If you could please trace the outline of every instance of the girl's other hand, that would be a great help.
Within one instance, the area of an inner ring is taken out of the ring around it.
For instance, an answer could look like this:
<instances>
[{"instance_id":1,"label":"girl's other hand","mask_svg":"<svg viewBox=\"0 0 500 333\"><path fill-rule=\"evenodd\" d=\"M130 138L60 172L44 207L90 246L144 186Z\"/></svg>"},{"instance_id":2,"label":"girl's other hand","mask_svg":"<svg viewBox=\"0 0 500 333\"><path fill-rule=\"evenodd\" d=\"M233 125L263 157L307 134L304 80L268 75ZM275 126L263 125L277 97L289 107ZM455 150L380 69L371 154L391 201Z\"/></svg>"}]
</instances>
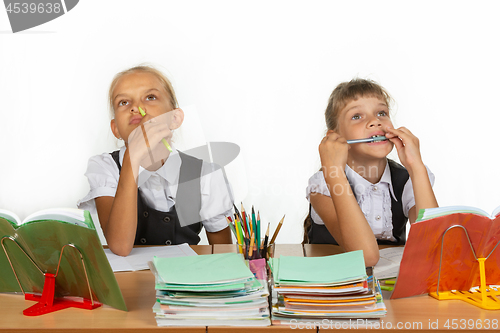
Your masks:
<instances>
[{"instance_id":1,"label":"girl's other hand","mask_svg":"<svg viewBox=\"0 0 500 333\"><path fill-rule=\"evenodd\" d=\"M419 139L405 127L401 127L396 129L387 126L386 130L387 132L385 136L394 144L397 150L399 158L402 164L410 171L416 166L423 165L420 152L419 143Z\"/></svg>"},{"instance_id":2,"label":"girl's other hand","mask_svg":"<svg viewBox=\"0 0 500 333\"><path fill-rule=\"evenodd\" d=\"M343 175L347 161L349 146L346 139L333 131L328 131L327 135L323 138L319 146L319 151L324 174L326 171L329 175L333 171L340 171ZM329 170L334 169L336 170Z\"/></svg>"}]
</instances>

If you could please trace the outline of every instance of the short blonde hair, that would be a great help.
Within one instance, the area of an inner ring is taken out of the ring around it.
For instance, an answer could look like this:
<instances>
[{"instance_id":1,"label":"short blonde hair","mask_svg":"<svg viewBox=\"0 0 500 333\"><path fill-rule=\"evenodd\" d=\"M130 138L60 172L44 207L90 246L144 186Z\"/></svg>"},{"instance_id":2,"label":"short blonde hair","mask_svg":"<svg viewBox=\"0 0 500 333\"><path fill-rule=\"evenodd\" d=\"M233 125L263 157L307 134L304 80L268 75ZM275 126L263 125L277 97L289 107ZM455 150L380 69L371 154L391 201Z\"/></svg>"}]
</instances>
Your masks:
<instances>
[{"instance_id":1,"label":"short blonde hair","mask_svg":"<svg viewBox=\"0 0 500 333\"><path fill-rule=\"evenodd\" d=\"M171 83L169 79L160 71L152 66L148 65L139 65L120 72L115 75L111 83L108 94L110 110L113 117L114 117L113 95L112 95L117 83L123 76L137 72L143 72L153 74L160 82L167 93L170 97L170 102L174 109L178 107L178 103L176 97L175 92Z\"/></svg>"},{"instance_id":2,"label":"short blonde hair","mask_svg":"<svg viewBox=\"0 0 500 333\"><path fill-rule=\"evenodd\" d=\"M330 96L327 107L325 111L325 119L328 130L338 130L338 120L340 112L348 103L361 97L376 97L386 102L388 108L392 100L392 99L386 90L376 82L366 79L355 78L350 81L340 83L333 91Z\"/></svg>"}]
</instances>

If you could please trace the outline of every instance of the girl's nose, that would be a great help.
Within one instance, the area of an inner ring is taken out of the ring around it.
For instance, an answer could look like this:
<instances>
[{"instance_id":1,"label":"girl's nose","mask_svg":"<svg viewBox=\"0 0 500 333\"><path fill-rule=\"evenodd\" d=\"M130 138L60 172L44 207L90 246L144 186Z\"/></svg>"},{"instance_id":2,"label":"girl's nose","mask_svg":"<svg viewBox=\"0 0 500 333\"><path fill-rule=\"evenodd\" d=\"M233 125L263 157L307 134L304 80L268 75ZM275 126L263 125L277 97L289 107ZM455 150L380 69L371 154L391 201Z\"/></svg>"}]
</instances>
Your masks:
<instances>
[{"instance_id":1,"label":"girl's nose","mask_svg":"<svg viewBox=\"0 0 500 333\"><path fill-rule=\"evenodd\" d=\"M369 122L368 125L370 127L382 126L382 124L379 118L377 117L372 117Z\"/></svg>"}]
</instances>

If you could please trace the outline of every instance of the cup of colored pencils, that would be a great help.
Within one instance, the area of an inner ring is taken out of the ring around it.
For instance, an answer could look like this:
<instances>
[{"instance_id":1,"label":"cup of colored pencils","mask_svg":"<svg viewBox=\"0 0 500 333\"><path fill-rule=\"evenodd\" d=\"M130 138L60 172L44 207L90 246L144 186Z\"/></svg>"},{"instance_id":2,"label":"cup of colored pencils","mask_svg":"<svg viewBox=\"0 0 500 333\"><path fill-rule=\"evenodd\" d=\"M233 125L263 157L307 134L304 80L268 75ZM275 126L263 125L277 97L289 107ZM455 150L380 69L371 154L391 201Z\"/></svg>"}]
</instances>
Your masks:
<instances>
[{"instance_id":1,"label":"cup of colored pencils","mask_svg":"<svg viewBox=\"0 0 500 333\"><path fill-rule=\"evenodd\" d=\"M252 259L269 258L272 254L269 250L274 248L274 243L284 220L284 215L279 223L270 241L269 238L270 224L269 222L267 228L264 238L261 234L261 226L260 211L255 214L255 210L253 206L251 212L247 214L241 202L241 213L234 204L235 214L231 217L226 217L230 228L234 235L235 236L238 248L238 253L244 254L245 259L251 260Z\"/></svg>"}]
</instances>

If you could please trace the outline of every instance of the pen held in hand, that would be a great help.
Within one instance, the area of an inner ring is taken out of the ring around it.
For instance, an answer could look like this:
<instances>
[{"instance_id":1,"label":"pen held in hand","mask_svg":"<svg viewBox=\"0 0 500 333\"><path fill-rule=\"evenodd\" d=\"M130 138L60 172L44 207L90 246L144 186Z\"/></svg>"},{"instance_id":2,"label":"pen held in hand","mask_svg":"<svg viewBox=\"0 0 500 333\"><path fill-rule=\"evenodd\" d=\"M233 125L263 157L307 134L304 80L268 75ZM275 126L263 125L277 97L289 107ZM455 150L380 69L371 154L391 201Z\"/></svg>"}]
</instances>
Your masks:
<instances>
[{"instance_id":1,"label":"pen held in hand","mask_svg":"<svg viewBox=\"0 0 500 333\"><path fill-rule=\"evenodd\" d=\"M171 147L165 138L162 138L162 142L169 151L170 152L172 152L173 151ZM146 113L140 106L138 108L141 115L143 118L146 114ZM147 140L147 136L145 134L145 130L143 126L141 124L143 132L145 136L146 141ZM150 150L150 155L152 162L153 160L152 155ZM147 141L147 145L149 149L149 144Z\"/></svg>"},{"instance_id":2,"label":"pen held in hand","mask_svg":"<svg viewBox=\"0 0 500 333\"><path fill-rule=\"evenodd\" d=\"M146 131L143 124L141 124L141 130L142 130L146 145L147 146L151 161L151 164L154 164L154 159L149 142Z\"/></svg>"},{"instance_id":3,"label":"pen held in hand","mask_svg":"<svg viewBox=\"0 0 500 333\"><path fill-rule=\"evenodd\" d=\"M367 143L383 141L388 140L389 139L384 136L376 136L374 137L362 139L347 140L348 145L349 144L362 143Z\"/></svg>"}]
</instances>

